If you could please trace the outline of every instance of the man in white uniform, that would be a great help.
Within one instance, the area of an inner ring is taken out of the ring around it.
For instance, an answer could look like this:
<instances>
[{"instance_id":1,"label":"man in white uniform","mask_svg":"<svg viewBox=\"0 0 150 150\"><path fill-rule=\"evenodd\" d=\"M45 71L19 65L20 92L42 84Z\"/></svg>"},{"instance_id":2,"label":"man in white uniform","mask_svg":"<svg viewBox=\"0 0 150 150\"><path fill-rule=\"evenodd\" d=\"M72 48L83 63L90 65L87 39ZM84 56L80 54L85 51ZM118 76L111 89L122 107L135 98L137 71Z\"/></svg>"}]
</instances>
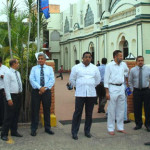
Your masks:
<instances>
[{"instance_id":1,"label":"man in white uniform","mask_svg":"<svg viewBox=\"0 0 150 150\"><path fill-rule=\"evenodd\" d=\"M85 103L85 123L84 132L86 137L91 138L90 130L92 123L92 116L94 105L95 102L97 98L96 91L95 87L99 84L101 79L100 74L98 69L95 65L91 64L92 56L90 52L85 52L82 57L83 61L79 64L74 66L72 69L70 77L70 81L73 86L76 87L75 96L76 96L75 105L75 111L73 116L72 125L72 138L75 140L79 139L78 138L77 134L79 130L81 119L83 108Z\"/></svg>"},{"instance_id":2,"label":"man in white uniform","mask_svg":"<svg viewBox=\"0 0 150 150\"><path fill-rule=\"evenodd\" d=\"M110 62L106 67L104 81L104 86L106 89L106 99L109 100L110 100L108 106L108 113L107 128L110 135L114 135L115 134L114 129L115 131L115 118L117 122L117 126L118 132L120 132L125 133L124 128L124 109L125 97L124 78L128 73L129 70L126 64L122 62L123 56L122 57L122 52L119 50L115 50L113 53L113 55L114 61Z\"/></svg>"}]
</instances>

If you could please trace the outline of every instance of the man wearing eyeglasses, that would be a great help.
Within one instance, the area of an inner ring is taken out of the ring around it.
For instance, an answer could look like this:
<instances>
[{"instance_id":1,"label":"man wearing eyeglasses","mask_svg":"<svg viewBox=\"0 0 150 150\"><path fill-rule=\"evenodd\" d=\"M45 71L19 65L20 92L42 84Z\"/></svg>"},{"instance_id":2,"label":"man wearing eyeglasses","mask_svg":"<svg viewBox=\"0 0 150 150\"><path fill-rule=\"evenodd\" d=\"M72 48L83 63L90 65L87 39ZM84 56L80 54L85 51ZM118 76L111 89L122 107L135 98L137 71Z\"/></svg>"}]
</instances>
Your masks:
<instances>
[{"instance_id":1,"label":"man wearing eyeglasses","mask_svg":"<svg viewBox=\"0 0 150 150\"><path fill-rule=\"evenodd\" d=\"M72 69L70 77L70 81L73 86L76 87L75 96L76 96L75 103L75 111L73 115L72 126L72 130L71 128L72 134L72 138L75 140L79 139L77 135L79 130L84 104L85 106L85 121L84 132L86 137L91 138L90 129L91 129L92 121L92 116L94 105L95 102L97 98L96 91L95 87L100 83L100 78L101 80L100 74L98 69L95 65L91 64L92 56L90 52L85 52L83 55L82 59L83 61L77 65L75 65Z\"/></svg>"}]
</instances>

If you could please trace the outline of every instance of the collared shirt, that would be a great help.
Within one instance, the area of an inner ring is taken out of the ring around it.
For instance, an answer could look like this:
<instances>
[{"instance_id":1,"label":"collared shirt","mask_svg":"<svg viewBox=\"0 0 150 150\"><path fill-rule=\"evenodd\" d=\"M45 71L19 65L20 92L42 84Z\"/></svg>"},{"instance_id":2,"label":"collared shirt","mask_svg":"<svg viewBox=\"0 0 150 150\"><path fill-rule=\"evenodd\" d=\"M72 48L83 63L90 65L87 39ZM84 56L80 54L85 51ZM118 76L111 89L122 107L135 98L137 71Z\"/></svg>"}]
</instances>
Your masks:
<instances>
[{"instance_id":1,"label":"collared shirt","mask_svg":"<svg viewBox=\"0 0 150 150\"><path fill-rule=\"evenodd\" d=\"M30 82L31 85L33 89L39 89L41 88L40 83L40 77L41 65L39 65L32 67L32 70L31 70L29 78ZM45 83L44 87L48 88L46 89L51 89L55 82L54 74L53 69L53 68L47 65L43 65L44 77L44 83Z\"/></svg>"},{"instance_id":2,"label":"collared shirt","mask_svg":"<svg viewBox=\"0 0 150 150\"><path fill-rule=\"evenodd\" d=\"M9 71L9 68L4 65L1 65L0 70L0 89L4 89L4 78L1 78L1 75L4 75L5 77L5 73Z\"/></svg>"},{"instance_id":3,"label":"collared shirt","mask_svg":"<svg viewBox=\"0 0 150 150\"><path fill-rule=\"evenodd\" d=\"M86 66L82 63L79 64L74 66L72 69L70 77L70 81L72 85L76 87L75 96L80 97L96 97L96 92L95 87L99 84L101 79L100 74L98 68L94 65L90 63L88 66Z\"/></svg>"},{"instance_id":4,"label":"collared shirt","mask_svg":"<svg viewBox=\"0 0 150 150\"><path fill-rule=\"evenodd\" d=\"M98 68L100 72L101 78L101 82L104 82L104 77L106 65L104 64L100 65L102 66L98 66Z\"/></svg>"},{"instance_id":5,"label":"collared shirt","mask_svg":"<svg viewBox=\"0 0 150 150\"><path fill-rule=\"evenodd\" d=\"M134 67L130 70L129 77L129 82L128 80L129 84L129 85L132 91L133 91L133 88L139 88L139 68L140 67L136 66ZM146 88L149 87L150 73L150 67L144 65L142 68L142 88Z\"/></svg>"},{"instance_id":6,"label":"collared shirt","mask_svg":"<svg viewBox=\"0 0 150 150\"><path fill-rule=\"evenodd\" d=\"M122 62L118 65L115 61L110 62L108 65L106 65L104 80L104 86L105 88L109 88L109 84L124 84L124 77L127 76L129 70L126 64L127 63Z\"/></svg>"},{"instance_id":7,"label":"collared shirt","mask_svg":"<svg viewBox=\"0 0 150 150\"><path fill-rule=\"evenodd\" d=\"M11 100L11 94L15 93L15 94L19 93L19 88L18 82L16 76L16 72L15 74L16 69L15 71L12 67L11 69L10 67L9 72L6 73L4 79L4 84L6 96L7 100ZM17 70L17 75L21 86L21 91L20 92L22 92L22 83L20 74Z\"/></svg>"}]
</instances>

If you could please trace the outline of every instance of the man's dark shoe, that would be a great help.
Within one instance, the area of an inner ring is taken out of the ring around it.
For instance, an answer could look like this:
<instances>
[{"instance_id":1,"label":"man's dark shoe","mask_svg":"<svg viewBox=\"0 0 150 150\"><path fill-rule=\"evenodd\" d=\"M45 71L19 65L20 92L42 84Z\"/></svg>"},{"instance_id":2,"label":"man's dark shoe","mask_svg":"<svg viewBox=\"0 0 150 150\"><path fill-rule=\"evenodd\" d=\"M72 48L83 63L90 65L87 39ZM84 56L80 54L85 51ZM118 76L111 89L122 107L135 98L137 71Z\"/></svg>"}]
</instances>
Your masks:
<instances>
[{"instance_id":1,"label":"man's dark shoe","mask_svg":"<svg viewBox=\"0 0 150 150\"><path fill-rule=\"evenodd\" d=\"M23 137L23 135L22 135L17 132L15 133L11 133L11 136L19 137Z\"/></svg>"},{"instance_id":2,"label":"man's dark shoe","mask_svg":"<svg viewBox=\"0 0 150 150\"><path fill-rule=\"evenodd\" d=\"M89 138L93 137L92 136L90 133L85 133L85 136Z\"/></svg>"},{"instance_id":3,"label":"man's dark shoe","mask_svg":"<svg viewBox=\"0 0 150 150\"><path fill-rule=\"evenodd\" d=\"M138 130L142 128L142 126L136 126L135 125L134 130Z\"/></svg>"},{"instance_id":4,"label":"man's dark shoe","mask_svg":"<svg viewBox=\"0 0 150 150\"><path fill-rule=\"evenodd\" d=\"M150 131L150 127L148 125L147 130L149 133Z\"/></svg>"},{"instance_id":5,"label":"man's dark shoe","mask_svg":"<svg viewBox=\"0 0 150 150\"><path fill-rule=\"evenodd\" d=\"M2 135L4 136L1 136L1 139L5 141L8 141L8 137L6 135Z\"/></svg>"},{"instance_id":6,"label":"man's dark shoe","mask_svg":"<svg viewBox=\"0 0 150 150\"><path fill-rule=\"evenodd\" d=\"M131 121L130 120L126 120L125 119L124 124L130 123Z\"/></svg>"},{"instance_id":7,"label":"man's dark shoe","mask_svg":"<svg viewBox=\"0 0 150 150\"><path fill-rule=\"evenodd\" d=\"M149 145L150 147L150 142L146 142L146 143L143 144L145 145Z\"/></svg>"},{"instance_id":8,"label":"man's dark shoe","mask_svg":"<svg viewBox=\"0 0 150 150\"><path fill-rule=\"evenodd\" d=\"M36 136L36 131L31 131L31 136Z\"/></svg>"},{"instance_id":9,"label":"man's dark shoe","mask_svg":"<svg viewBox=\"0 0 150 150\"><path fill-rule=\"evenodd\" d=\"M78 140L78 136L75 134L73 134L72 137L72 139L77 140Z\"/></svg>"},{"instance_id":10,"label":"man's dark shoe","mask_svg":"<svg viewBox=\"0 0 150 150\"><path fill-rule=\"evenodd\" d=\"M54 132L50 130L45 130L45 132L51 135L54 135Z\"/></svg>"},{"instance_id":11,"label":"man's dark shoe","mask_svg":"<svg viewBox=\"0 0 150 150\"><path fill-rule=\"evenodd\" d=\"M98 110L98 113L105 113L105 110Z\"/></svg>"}]
</instances>

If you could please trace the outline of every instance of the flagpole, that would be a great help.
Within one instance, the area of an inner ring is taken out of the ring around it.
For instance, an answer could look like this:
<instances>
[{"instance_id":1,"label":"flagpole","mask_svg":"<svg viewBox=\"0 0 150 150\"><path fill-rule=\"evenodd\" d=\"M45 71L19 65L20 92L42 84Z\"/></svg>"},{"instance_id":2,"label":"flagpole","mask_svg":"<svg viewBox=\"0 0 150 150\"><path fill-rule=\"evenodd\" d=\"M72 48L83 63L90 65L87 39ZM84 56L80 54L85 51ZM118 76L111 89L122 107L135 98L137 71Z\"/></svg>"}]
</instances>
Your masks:
<instances>
[{"instance_id":1,"label":"flagpole","mask_svg":"<svg viewBox=\"0 0 150 150\"><path fill-rule=\"evenodd\" d=\"M41 51L40 50L40 20L39 7L39 0L37 0L37 3L38 7L37 5L38 9L37 16L38 20L37 29L37 52Z\"/></svg>"},{"instance_id":2,"label":"flagpole","mask_svg":"<svg viewBox=\"0 0 150 150\"><path fill-rule=\"evenodd\" d=\"M10 22L9 13L8 12L9 12L8 8L9 10L8 5L8 0L6 0L7 5L7 18L8 30L8 34L9 44L10 54L11 60L13 58L12 53L11 39L11 33Z\"/></svg>"}]
</instances>

